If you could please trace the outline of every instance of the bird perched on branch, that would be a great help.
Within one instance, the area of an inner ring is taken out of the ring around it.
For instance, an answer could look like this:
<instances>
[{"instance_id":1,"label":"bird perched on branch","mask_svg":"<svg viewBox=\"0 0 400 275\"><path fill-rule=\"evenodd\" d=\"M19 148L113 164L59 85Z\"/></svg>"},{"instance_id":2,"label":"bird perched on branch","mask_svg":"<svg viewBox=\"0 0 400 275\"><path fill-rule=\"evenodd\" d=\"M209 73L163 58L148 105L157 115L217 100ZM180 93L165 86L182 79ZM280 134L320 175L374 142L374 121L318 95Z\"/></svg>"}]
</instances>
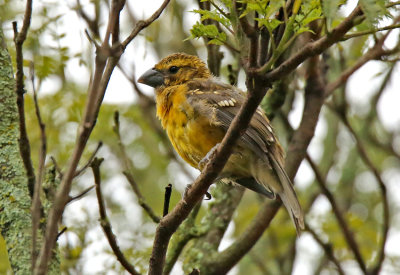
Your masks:
<instances>
[{"instance_id":1,"label":"bird perched on branch","mask_svg":"<svg viewBox=\"0 0 400 275\"><path fill-rule=\"evenodd\" d=\"M181 53L177 53L166 57L140 77L138 82L148 85L156 89L157 115L167 133L172 144L181 157L192 166L201 170L206 162L206 155L221 142L231 123L246 98L246 94L237 88L224 83L212 76L205 63L197 57ZM287 209L298 233L304 228L304 219L302 211L291 182L283 167L284 158L282 149L275 135L268 119L260 107L258 108L246 130L237 142L233 152L219 176L219 179L228 178L250 189L273 199L278 195Z\"/></svg>"}]
</instances>

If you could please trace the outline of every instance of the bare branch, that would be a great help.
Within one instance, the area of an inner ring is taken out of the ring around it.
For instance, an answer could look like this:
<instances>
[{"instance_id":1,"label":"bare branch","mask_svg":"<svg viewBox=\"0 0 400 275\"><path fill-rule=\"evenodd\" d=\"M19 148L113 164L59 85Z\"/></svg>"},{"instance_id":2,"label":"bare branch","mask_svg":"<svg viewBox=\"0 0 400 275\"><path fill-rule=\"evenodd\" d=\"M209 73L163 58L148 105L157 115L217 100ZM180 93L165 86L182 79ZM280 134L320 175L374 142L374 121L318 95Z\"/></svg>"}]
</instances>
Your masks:
<instances>
[{"instance_id":1,"label":"bare branch","mask_svg":"<svg viewBox=\"0 0 400 275\"><path fill-rule=\"evenodd\" d=\"M266 73L264 76L265 81L274 81L280 78L293 70L308 58L312 56L318 55L338 41L355 25L355 19L362 14L361 6L357 6L348 17L343 20L337 27L333 29L329 35L324 36L316 41L307 43L303 48L291 57L276 68L269 72L268 73L264 70L268 69L267 64L260 68L255 71L256 72L262 74Z\"/></svg>"},{"instance_id":2,"label":"bare branch","mask_svg":"<svg viewBox=\"0 0 400 275\"><path fill-rule=\"evenodd\" d=\"M89 158L86 164L81 168L75 172L75 177L76 177L82 174L91 164L91 163L96 156L101 147L102 147L103 143L100 141L97 146L93 153L92 154Z\"/></svg>"},{"instance_id":3,"label":"bare branch","mask_svg":"<svg viewBox=\"0 0 400 275\"><path fill-rule=\"evenodd\" d=\"M56 170L59 174L60 178L64 177L63 176L63 173L56 160L53 156L50 156L50 160L51 159Z\"/></svg>"},{"instance_id":4,"label":"bare branch","mask_svg":"<svg viewBox=\"0 0 400 275\"><path fill-rule=\"evenodd\" d=\"M164 0L164 1L157 11L151 16L146 20L142 20L138 21L135 27L132 31L130 35L122 42L122 46L124 50L130 42L135 38L140 31L148 26L159 17L168 4L169 4L170 0Z\"/></svg>"},{"instance_id":5,"label":"bare branch","mask_svg":"<svg viewBox=\"0 0 400 275\"><path fill-rule=\"evenodd\" d=\"M387 26L370 30L362 31L354 33L349 34L344 36L341 40L342 41L361 36L372 34L374 34L381 31L390 30L400 28L400 24L394 24Z\"/></svg>"},{"instance_id":6,"label":"bare branch","mask_svg":"<svg viewBox=\"0 0 400 275\"><path fill-rule=\"evenodd\" d=\"M117 110L114 114L114 124L113 131L117 136L118 140L118 144L122 157L122 163L125 170L123 173L131 186L138 199L139 204L146 212L149 216L155 223L159 223L160 219L161 219L146 202L145 198L142 194L140 190L138 185L134 179L133 172L132 174L133 169L133 165L131 161L126 152L126 150L121 137L120 130L119 113Z\"/></svg>"},{"instance_id":7,"label":"bare branch","mask_svg":"<svg viewBox=\"0 0 400 275\"><path fill-rule=\"evenodd\" d=\"M384 260L386 255L384 249L386 244L388 233L390 225L390 215L389 204L387 196L387 189L385 184L377 168L369 157L363 143L360 138L351 125L347 118L346 114L341 114L343 115L339 115L347 129L348 129L354 138L355 139L357 148L362 160L371 171L376 179L380 190L382 199L383 207L383 219L382 234L382 238L378 253L378 260L375 267L372 270L372 274L379 274Z\"/></svg>"},{"instance_id":8,"label":"bare branch","mask_svg":"<svg viewBox=\"0 0 400 275\"><path fill-rule=\"evenodd\" d=\"M96 186L94 185L91 186L87 188L79 194L75 196L71 197L70 198L68 202L68 203L81 199L83 197Z\"/></svg>"},{"instance_id":9,"label":"bare branch","mask_svg":"<svg viewBox=\"0 0 400 275\"><path fill-rule=\"evenodd\" d=\"M321 246L329 260L335 265L339 274L344 275L345 275L344 271L341 266L339 261L335 256L333 251L334 251L332 243L325 243L309 225L309 224L306 223L306 229L313 237L316 242Z\"/></svg>"},{"instance_id":10,"label":"bare branch","mask_svg":"<svg viewBox=\"0 0 400 275\"><path fill-rule=\"evenodd\" d=\"M96 11L95 14L95 18L93 19L91 19L85 11L84 11L80 2L80 0L77 0L76 10L78 14L82 17L87 24L92 33L94 34L97 39L99 39L100 38L99 21L98 13ZM95 1L94 0L95 10L97 10L97 7L95 6L99 5L99 2Z\"/></svg>"},{"instance_id":11,"label":"bare branch","mask_svg":"<svg viewBox=\"0 0 400 275\"><path fill-rule=\"evenodd\" d=\"M328 188L325 180L319 171L318 167L316 165L307 153L306 158L311 167L314 172L316 178L320 188L322 192L331 204L333 212L340 226L339 226L351 251L352 251L359 266L364 273L367 274L366 266L361 254L359 246L356 241L353 233L350 229L345 219L341 210L340 210L335 198Z\"/></svg>"},{"instance_id":12,"label":"bare branch","mask_svg":"<svg viewBox=\"0 0 400 275\"><path fill-rule=\"evenodd\" d=\"M34 193L32 203L32 263L32 270L34 270L36 262L37 256L37 245L39 225L42 215L41 211L42 207L40 196L42 189L42 184L45 171L45 163L47 151L47 139L45 129L45 124L43 123L38 102L37 93L35 86L35 79L34 66L32 62L30 65L30 77L32 85L34 103L36 116L38 121L38 125L40 130L40 139L39 162L38 171L35 185L34 189Z\"/></svg>"},{"instance_id":13,"label":"bare branch","mask_svg":"<svg viewBox=\"0 0 400 275\"><path fill-rule=\"evenodd\" d=\"M165 195L164 202L163 213L163 217L167 215L169 210L169 205L172 192L172 184L168 184L165 188Z\"/></svg>"},{"instance_id":14,"label":"bare branch","mask_svg":"<svg viewBox=\"0 0 400 275\"><path fill-rule=\"evenodd\" d=\"M158 215L156 215L152 208L147 204L144 197L141 193L136 182L133 177L133 176L130 172L126 171L123 172L123 173L127 179L135 193L138 198L138 202L140 206L144 209L149 216L155 223L159 223L161 219Z\"/></svg>"},{"instance_id":15,"label":"bare branch","mask_svg":"<svg viewBox=\"0 0 400 275\"><path fill-rule=\"evenodd\" d=\"M142 29L146 27L158 17L169 1L165 1L163 6L151 17L143 24L137 24L137 27L122 45L114 39L110 49L108 39L112 31L115 31L115 26L119 26L119 13L122 6L121 2L115 2L116 8L110 10L109 20L105 37L101 46L96 50L95 69L91 83L89 87L84 115L79 126L76 144L69 162L67 170L63 178L55 198L53 207L50 211L45 233L45 237L38 260L38 264L34 272L35 275L44 275L47 270L52 251L55 245L57 234L57 226L64 211L65 206L69 199L69 194L77 167L92 131L95 125L100 108L110 77L122 54L127 45Z\"/></svg>"},{"instance_id":16,"label":"bare branch","mask_svg":"<svg viewBox=\"0 0 400 275\"><path fill-rule=\"evenodd\" d=\"M134 266L129 263L118 246L116 238L112 230L112 228L106 213L106 209L104 200L102 196L101 187L100 166L103 160L104 159L100 159L96 158L92 161L91 166L95 181L97 200L98 200L100 219L100 224L104 232L112 250L117 259L126 270L131 274L137 275L141 274L135 270Z\"/></svg>"},{"instance_id":17,"label":"bare branch","mask_svg":"<svg viewBox=\"0 0 400 275\"><path fill-rule=\"evenodd\" d=\"M25 90L24 87L23 59L23 54L22 49L24 41L26 40L27 34L30 24L32 12L32 0L28 0L26 3L25 13L22 27L21 32L18 32L17 22L13 22L14 37L14 41L16 50L16 79L15 88L17 96L17 101L18 111L20 122L20 133L19 144L21 157L23 161L27 173L29 193L32 198L34 194L35 174L31 158L31 152L29 139L27 133L25 120L24 99Z\"/></svg>"},{"instance_id":18,"label":"bare branch","mask_svg":"<svg viewBox=\"0 0 400 275\"><path fill-rule=\"evenodd\" d=\"M383 49L384 42L390 33L392 29L391 29L377 41L374 46L370 49L360 58L357 61L352 67L345 70L335 81L328 84L326 88L325 95L327 97L331 95L333 91L345 83L352 74L364 65L369 61L382 57L384 55L389 53ZM395 21L399 21L398 17ZM396 48L393 49L396 50Z\"/></svg>"}]
</instances>

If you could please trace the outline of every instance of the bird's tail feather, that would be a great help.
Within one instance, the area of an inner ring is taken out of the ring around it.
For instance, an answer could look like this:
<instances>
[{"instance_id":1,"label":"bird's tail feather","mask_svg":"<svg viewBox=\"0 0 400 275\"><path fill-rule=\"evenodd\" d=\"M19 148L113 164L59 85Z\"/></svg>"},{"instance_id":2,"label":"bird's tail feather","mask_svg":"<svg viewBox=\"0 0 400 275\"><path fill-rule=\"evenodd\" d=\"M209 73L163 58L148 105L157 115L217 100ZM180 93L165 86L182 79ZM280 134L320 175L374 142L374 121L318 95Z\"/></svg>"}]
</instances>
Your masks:
<instances>
[{"instance_id":1,"label":"bird's tail feather","mask_svg":"<svg viewBox=\"0 0 400 275\"><path fill-rule=\"evenodd\" d=\"M304 216L299 202L292 184L288 176L285 171L279 163L273 158L271 158L271 163L281 183L282 187L282 192L277 192L287 210L296 228L297 234L300 235L301 231L305 229L304 222Z\"/></svg>"}]
</instances>

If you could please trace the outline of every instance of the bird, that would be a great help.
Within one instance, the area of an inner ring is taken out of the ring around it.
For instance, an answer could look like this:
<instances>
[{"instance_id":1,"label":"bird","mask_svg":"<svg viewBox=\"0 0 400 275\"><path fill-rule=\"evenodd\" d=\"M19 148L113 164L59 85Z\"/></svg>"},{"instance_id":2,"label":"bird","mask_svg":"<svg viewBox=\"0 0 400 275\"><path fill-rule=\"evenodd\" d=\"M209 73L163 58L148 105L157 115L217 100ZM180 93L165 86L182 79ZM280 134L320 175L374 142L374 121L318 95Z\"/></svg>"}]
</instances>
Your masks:
<instances>
[{"instance_id":1,"label":"bird","mask_svg":"<svg viewBox=\"0 0 400 275\"><path fill-rule=\"evenodd\" d=\"M183 53L174 53L164 58L153 67L140 76L138 82L155 88L155 92L157 115L171 142L176 151L189 165L202 171L210 154L222 140L234 118L246 98L246 93L235 86L225 83L218 78L213 76L205 63L199 57ZM217 180L228 179L245 187L272 199L280 198L287 210L294 224L298 235L304 228L304 215L292 183L284 169L284 152L274 132L269 120L262 109L258 107L245 131L236 143L232 153Z\"/></svg>"}]
</instances>

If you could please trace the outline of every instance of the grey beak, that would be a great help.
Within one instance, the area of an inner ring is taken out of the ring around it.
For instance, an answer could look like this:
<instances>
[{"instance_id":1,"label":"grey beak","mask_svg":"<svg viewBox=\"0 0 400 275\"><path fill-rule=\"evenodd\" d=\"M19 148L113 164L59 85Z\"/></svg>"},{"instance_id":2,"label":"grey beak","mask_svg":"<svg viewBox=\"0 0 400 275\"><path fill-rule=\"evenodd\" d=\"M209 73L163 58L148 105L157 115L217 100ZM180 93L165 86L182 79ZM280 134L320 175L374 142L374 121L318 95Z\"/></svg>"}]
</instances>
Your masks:
<instances>
[{"instance_id":1,"label":"grey beak","mask_svg":"<svg viewBox=\"0 0 400 275\"><path fill-rule=\"evenodd\" d=\"M164 84L164 77L162 73L154 69L148 69L138 80L138 82L152 87L156 88Z\"/></svg>"}]
</instances>

